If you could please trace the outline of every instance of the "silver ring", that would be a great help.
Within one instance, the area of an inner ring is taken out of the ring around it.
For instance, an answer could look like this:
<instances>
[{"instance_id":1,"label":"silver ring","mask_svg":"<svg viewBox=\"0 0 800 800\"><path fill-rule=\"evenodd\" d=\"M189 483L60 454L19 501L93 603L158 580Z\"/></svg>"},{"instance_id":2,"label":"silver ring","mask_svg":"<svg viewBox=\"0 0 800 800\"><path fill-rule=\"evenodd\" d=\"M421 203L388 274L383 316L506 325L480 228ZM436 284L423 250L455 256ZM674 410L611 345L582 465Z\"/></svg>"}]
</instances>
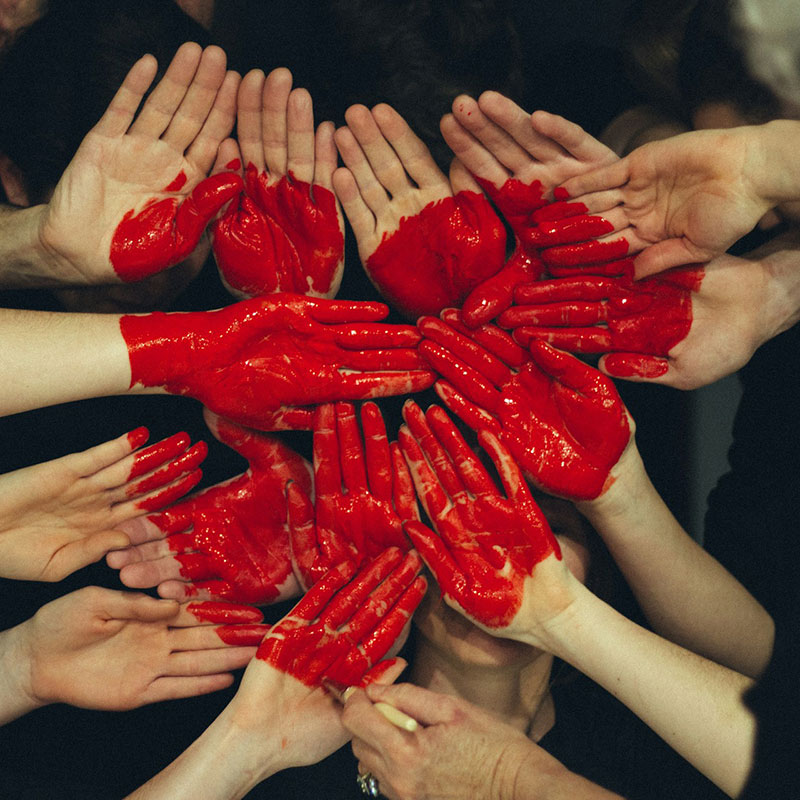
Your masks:
<instances>
[{"instance_id":1,"label":"silver ring","mask_svg":"<svg viewBox=\"0 0 800 800\"><path fill-rule=\"evenodd\" d=\"M377 779L369 772L357 775L357 783L363 794L369 797L376 798L380 796L379 784Z\"/></svg>"}]
</instances>

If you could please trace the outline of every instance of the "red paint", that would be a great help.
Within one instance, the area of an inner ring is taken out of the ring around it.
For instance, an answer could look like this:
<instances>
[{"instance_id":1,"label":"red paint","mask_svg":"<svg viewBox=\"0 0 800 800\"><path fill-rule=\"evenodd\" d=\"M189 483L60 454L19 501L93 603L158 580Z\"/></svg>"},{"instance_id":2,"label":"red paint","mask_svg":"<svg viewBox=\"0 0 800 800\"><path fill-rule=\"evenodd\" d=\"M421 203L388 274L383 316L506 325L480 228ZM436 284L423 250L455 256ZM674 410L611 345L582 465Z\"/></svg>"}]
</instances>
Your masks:
<instances>
[{"instance_id":1,"label":"red paint","mask_svg":"<svg viewBox=\"0 0 800 800\"><path fill-rule=\"evenodd\" d=\"M302 583L307 587L317 582L330 568L345 560L358 565L379 555L389 546L405 551L411 547L402 529L403 520L417 517L413 488L403 460L393 459L380 413L375 403L365 403L361 410L362 436L357 423L354 406L350 403L324 404L318 408L314 431L315 501L297 485L290 487L288 494L291 543L294 561Z\"/></svg>"},{"instance_id":2,"label":"red paint","mask_svg":"<svg viewBox=\"0 0 800 800\"><path fill-rule=\"evenodd\" d=\"M136 450L147 442L149 438L149 431L145 426L141 426L127 433L128 442L131 450ZM129 478L134 477L129 475Z\"/></svg>"},{"instance_id":3,"label":"red paint","mask_svg":"<svg viewBox=\"0 0 800 800\"><path fill-rule=\"evenodd\" d=\"M150 518L167 535L166 540L181 568L181 575L192 584L191 589L207 591L214 597L243 603L262 604L275 600L293 579L286 516L285 486L289 480L311 493L311 478L309 466L303 458L276 439L219 419L217 425L217 437L248 460L249 468L245 473L231 480L205 490L158 515Z\"/></svg>"},{"instance_id":4,"label":"red paint","mask_svg":"<svg viewBox=\"0 0 800 800\"><path fill-rule=\"evenodd\" d=\"M613 225L602 217L585 215L563 218L558 218L551 221L542 221L538 225L527 230L524 235L526 246L544 248L555 246L587 241L614 231ZM550 260L548 254L542 254L546 263Z\"/></svg>"},{"instance_id":5,"label":"red paint","mask_svg":"<svg viewBox=\"0 0 800 800\"><path fill-rule=\"evenodd\" d=\"M487 450L505 484L506 496L500 493L475 453L468 447L455 426L442 409L433 406L425 414L410 400L404 407L405 427L400 430L399 438L421 499L438 535L420 522L406 522L405 529L420 554L436 577L443 595L460 607L467 616L485 627L495 629L509 627L521 606L525 580L533 575L536 565L550 557L561 558L560 548L545 519L536 505L513 459L492 434L482 433L479 442Z\"/></svg>"},{"instance_id":6,"label":"red paint","mask_svg":"<svg viewBox=\"0 0 800 800\"><path fill-rule=\"evenodd\" d=\"M227 170L236 171L241 169L241 162L239 158L235 158L228 162L225 166Z\"/></svg>"},{"instance_id":7,"label":"red paint","mask_svg":"<svg viewBox=\"0 0 800 800\"><path fill-rule=\"evenodd\" d=\"M165 192L177 192L185 185L187 181L187 177L184 171L182 169L172 182L166 186L163 190Z\"/></svg>"},{"instance_id":8,"label":"red paint","mask_svg":"<svg viewBox=\"0 0 800 800\"><path fill-rule=\"evenodd\" d=\"M114 270L122 281L129 282L141 280L183 260L194 250L206 226L224 204L242 190L241 176L227 172L209 177L197 184L187 197L149 198L139 211L131 208L124 216L112 235L109 257ZM182 185L177 177L163 192L177 191Z\"/></svg>"},{"instance_id":9,"label":"red paint","mask_svg":"<svg viewBox=\"0 0 800 800\"><path fill-rule=\"evenodd\" d=\"M333 569L312 587L290 613L275 625L259 647L256 657L311 687L319 687L327 677L342 685L358 685L368 671L389 651L424 595L426 586L425 579L417 576L421 568L419 557L413 552L402 556L396 549L388 549L356 573L353 564L343 564Z\"/></svg>"},{"instance_id":10,"label":"red paint","mask_svg":"<svg viewBox=\"0 0 800 800\"><path fill-rule=\"evenodd\" d=\"M226 625L215 628L215 631L223 643L232 646L239 646L256 647L260 645L266 635L270 630L272 626L255 624L251 625L244 624L240 625Z\"/></svg>"},{"instance_id":11,"label":"red paint","mask_svg":"<svg viewBox=\"0 0 800 800\"><path fill-rule=\"evenodd\" d=\"M626 239L622 238L607 242L593 241L555 247L542 251L541 257L548 266L566 267L606 262L620 259L628 253L629 245Z\"/></svg>"},{"instance_id":12,"label":"red paint","mask_svg":"<svg viewBox=\"0 0 800 800\"><path fill-rule=\"evenodd\" d=\"M601 353L614 352L639 353L651 356L666 357L674 347L688 335L692 322L692 294L699 290L704 274L703 268L684 268L669 271L641 281L634 281L629 277L584 276L559 279L521 287L515 293L517 305L502 314L498 322L504 327L515 329L515 339L525 345L536 339L543 339L560 348L573 352Z\"/></svg>"},{"instance_id":13,"label":"red paint","mask_svg":"<svg viewBox=\"0 0 800 800\"><path fill-rule=\"evenodd\" d=\"M263 614L259 609L252 606L214 601L206 601L202 602L194 602L187 605L186 610L198 620L204 622L234 624L247 624L260 623L263 619Z\"/></svg>"},{"instance_id":14,"label":"red paint","mask_svg":"<svg viewBox=\"0 0 800 800\"><path fill-rule=\"evenodd\" d=\"M603 367L607 373L615 377L626 378L636 378L653 379L665 375L669 369L668 362L664 359L657 358L635 354L610 354L605 357Z\"/></svg>"},{"instance_id":15,"label":"red paint","mask_svg":"<svg viewBox=\"0 0 800 800\"><path fill-rule=\"evenodd\" d=\"M221 272L228 285L240 292L252 296L278 292L332 296L338 289L343 263L344 239L335 197L329 189L299 180L291 173L272 184L266 172L259 172L253 164L247 164L244 190L240 197L212 227L214 253Z\"/></svg>"},{"instance_id":16,"label":"red paint","mask_svg":"<svg viewBox=\"0 0 800 800\"><path fill-rule=\"evenodd\" d=\"M169 393L194 397L217 413L255 428L268 429L286 413L286 406L302 406L342 399L360 399L419 391L432 385L434 376L415 349L420 337L413 326L376 324L389 312L384 304L321 300L281 294L247 301L209 312L122 316L119 328L128 347L132 373L131 386L162 387Z\"/></svg>"},{"instance_id":17,"label":"red paint","mask_svg":"<svg viewBox=\"0 0 800 800\"><path fill-rule=\"evenodd\" d=\"M475 192L461 192L453 197L447 197L428 204L417 215L402 218L395 232L385 234L380 244L365 262L365 268L370 279L390 304L408 317L414 319L423 314L436 314L446 307L460 305L473 289L502 268L505 254L505 232L501 222L484 196Z\"/></svg>"},{"instance_id":18,"label":"red paint","mask_svg":"<svg viewBox=\"0 0 800 800\"><path fill-rule=\"evenodd\" d=\"M518 369L487 370L485 348L439 319L420 320L420 330L429 340L422 343L419 348L445 380L437 383L437 391L450 409L476 430L488 430L497 434L529 477L547 492L574 500L594 498L601 494L610 471L629 441L630 431L624 406L611 380L578 360L539 341L531 345L531 360ZM465 351L473 353L465 358Z\"/></svg>"},{"instance_id":19,"label":"red paint","mask_svg":"<svg viewBox=\"0 0 800 800\"><path fill-rule=\"evenodd\" d=\"M174 503L190 491L199 483L202 478L202 471L198 469L192 471L161 491L156 493L136 502L136 508L146 511L157 511Z\"/></svg>"},{"instance_id":20,"label":"red paint","mask_svg":"<svg viewBox=\"0 0 800 800\"><path fill-rule=\"evenodd\" d=\"M185 451L190 443L190 437L184 432L180 432L162 440L135 454L132 466L128 478L128 482L157 468ZM143 431L147 432L147 429L138 429Z\"/></svg>"}]
</instances>

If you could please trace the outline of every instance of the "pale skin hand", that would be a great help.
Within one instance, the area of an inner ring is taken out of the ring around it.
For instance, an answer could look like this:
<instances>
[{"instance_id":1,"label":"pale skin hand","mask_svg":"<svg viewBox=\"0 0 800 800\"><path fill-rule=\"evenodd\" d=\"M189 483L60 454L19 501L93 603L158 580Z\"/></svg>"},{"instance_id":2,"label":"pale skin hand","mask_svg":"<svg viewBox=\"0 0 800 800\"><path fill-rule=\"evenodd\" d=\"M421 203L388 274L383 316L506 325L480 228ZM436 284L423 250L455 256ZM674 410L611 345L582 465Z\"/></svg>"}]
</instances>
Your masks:
<instances>
[{"instance_id":1,"label":"pale skin hand","mask_svg":"<svg viewBox=\"0 0 800 800\"><path fill-rule=\"evenodd\" d=\"M794 325L800 317L800 252L797 234L788 233L742 258L723 254L704 265L705 275L698 291L692 293L692 322L687 336L670 351L666 360L668 369L664 375L650 379L622 375L628 380L645 380L687 390L707 385L737 371L749 361L755 351L765 342ZM614 376L614 371L606 366L608 355L601 357L598 365L602 372Z\"/></svg>"},{"instance_id":2,"label":"pale skin hand","mask_svg":"<svg viewBox=\"0 0 800 800\"><path fill-rule=\"evenodd\" d=\"M215 160L218 147L233 128L238 74L226 71L225 52L214 46L202 50L197 44L187 43L179 48L166 73L137 115L136 110L155 75L157 65L153 56L144 56L134 65L100 121L84 139L46 206L41 207L39 237L44 260L41 283L76 285L120 282L109 258L112 237L117 226L129 210L140 211L150 200L174 197L185 199L209 172ZM187 181L175 192L164 189L183 171Z\"/></svg>"},{"instance_id":3,"label":"pale skin hand","mask_svg":"<svg viewBox=\"0 0 800 800\"><path fill-rule=\"evenodd\" d=\"M635 260L636 277L643 277L678 265L706 261L722 254L736 241L751 230L766 212L782 200L797 197L800 185L792 167L784 169L782 150L797 141L798 123L779 121L760 126L748 126L724 130L693 131L639 147L616 164L564 182L563 189L586 204L591 213L624 212L625 222L614 226L631 242L631 252L642 251Z\"/></svg>"},{"instance_id":4,"label":"pale skin hand","mask_svg":"<svg viewBox=\"0 0 800 800\"><path fill-rule=\"evenodd\" d=\"M58 581L75 571L102 558L109 550L126 546L130 537L118 528L123 523L148 512L141 506L196 469L196 458L172 477L159 478L157 471L181 457L161 459L147 472L130 479L136 457L127 434L88 450L25 468L0 476L0 576L20 580Z\"/></svg>"},{"instance_id":5,"label":"pale skin hand","mask_svg":"<svg viewBox=\"0 0 800 800\"><path fill-rule=\"evenodd\" d=\"M387 235L395 232L403 218L413 217L429 204L463 191L479 192L480 188L463 169L452 176L452 184L436 164L426 147L397 112L387 104L379 104L371 110L362 105L351 106L345 113L347 126L336 131L335 140L345 165L334 172L333 185L355 234L362 263L366 262Z\"/></svg>"},{"instance_id":6,"label":"pale skin hand","mask_svg":"<svg viewBox=\"0 0 800 800\"><path fill-rule=\"evenodd\" d=\"M185 608L173 601L159 600L137 593L128 593L88 586L45 605L30 620L0 634L0 656L4 662L2 691L8 701L4 722L30 710L58 701L86 708L110 710L134 709L145 704L212 692L231 685L233 678L229 671L245 666L255 653L256 647L225 646L212 624L203 624Z\"/></svg>"},{"instance_id":7,"label":"pale skin hand","mask_svg":"<svg viewBox=\"0 0 800 800\"><path fill-rule=\"evenodd\" d=\"M510 177L529 185L538 180L547 194L568 178L616 161L617 157L612 151L573 123L559 116L540 111L529 114L510 99L494 91L486 91L477 101L464 94L453 101L453 112L443 118L440 125L443 136L459 161L473 174L489 182L498 190Z\"/></svg>"},{"instance_id":8,"label":"pale skin hand","mask_svg":"<svg viewBox=\"0 0 800 800\"><path fill-rule=\"evenodd\" d=\"M566 770L563 765L527 738L524 734L493 715L462 699L440 694L409 684L400 684L393 686L371 686L353 693L346 702L342 722L353 737L352 747L359 764L359 773L371 772L378 780L381 794L393 800L409 800L422 797L432 800L465 800L478 797L488 800L535 798L609 800L618 796ZM372 706L378 701L394 706L418 721L421 726L414 732L400 731Z\"/></svg>"},{"instance_id":9,"label":"pale skin hand","mask_svg":"<svg viewBox=\"0 0 800 800\"><path fill-rule=\"evenodd\" d=\"M267 186L273 186L289 175L298 180L333 192L332 176L337 166L338 155L334 141L334 124L324 121L315 130L312 98L305 88L292 88L293 76L287 68L277 68L265 76L262 70L252 70L245 75L238 88L237 107L237 141L228 138L222 145L213 172L221 171L238 158L243 169L252 164L259 173L267 172ZM327 292L308 291L313 296L336 297L341 280L344 264L342 257ZM230 292L239 299L251 296L227 284L221 270L220 275ZM338 203L336 209L339 228L344 235L344 219Z\"/></svg>"}]
</instances>

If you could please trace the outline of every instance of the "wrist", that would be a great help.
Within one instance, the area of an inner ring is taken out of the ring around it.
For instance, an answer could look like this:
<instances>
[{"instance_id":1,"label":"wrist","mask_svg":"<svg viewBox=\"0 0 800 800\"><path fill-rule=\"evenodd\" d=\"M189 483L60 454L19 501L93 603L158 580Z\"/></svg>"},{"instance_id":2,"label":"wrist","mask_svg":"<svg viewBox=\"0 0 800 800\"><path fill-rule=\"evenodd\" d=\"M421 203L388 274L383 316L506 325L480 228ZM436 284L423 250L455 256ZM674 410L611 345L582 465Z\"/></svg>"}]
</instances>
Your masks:
<instances>
[{"instance_id":1,"label":"wrist","mask_svg":"<svg viewBox=\"0 0 800 800\"><path fill-rule=\"evenodd\" d=\"M800 320L800 235L791 233L777 238L754 254L761 256L757 265L762 269L764 276L764 296L757 317L760 324L753 351L769 340L792 327Z\"/></svg>"},{"instance_id":2,"label":"wrist","mask_svg":"<svg viewBox=\"0 0 800 800\"><path fill-rule=\"evenodd\" d=\"M757 198L765 203L768 209L788 200L796 200L800 195L800 166L797 162L797 150L800 139L800 122L792 120L774 120L763 125L745 128L746 134L752 138L752 144L748 151L754 155L748 158L745 169L745 178L753 188Z\"/></svg>"},{"instance_id":3,"label":"wrist","mask_svg":"<svg viewBox=\"0 0 800 800\"><path fill-rule=\"evenodd\" d=\"M33 683L33 654L27 640L26 633L32 623L30 620L0 633L0 725L8 722L47 704L49 701L37 697Z\"/></svg>"}]
</instances>

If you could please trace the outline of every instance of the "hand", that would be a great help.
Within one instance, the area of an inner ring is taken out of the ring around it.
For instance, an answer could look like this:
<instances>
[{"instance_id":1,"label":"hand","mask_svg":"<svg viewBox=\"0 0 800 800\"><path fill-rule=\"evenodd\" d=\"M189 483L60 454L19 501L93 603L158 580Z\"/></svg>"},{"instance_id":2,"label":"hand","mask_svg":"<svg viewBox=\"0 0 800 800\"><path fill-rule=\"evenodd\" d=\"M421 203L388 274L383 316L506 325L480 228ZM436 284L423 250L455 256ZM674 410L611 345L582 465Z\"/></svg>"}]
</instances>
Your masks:
<instances>
[{"instance_id":1,"label":"hand","mask_svg":"<svg viewBox=\"0 0 800 800\"><path fill-rule=\"evenodd\" d=\"M508 448L529 478L545 491L572 500L587 500L603 494L614 480L613 469L632 439L633 425L612 381L580 361L537 340L531 343L530 358L499 329L487 325L472 332L460 323L459 311L448 311L442 320L427 318L420 321L420 329L426 339L419 349L446 380L437 381L436 390L448 407L474 429L492 431Z\"/></svg>"},{"instance_id":2,"label":"hand","mask_svg":"<svg viewBox=\"0 0 800 800\"><path fill-rule=\"evenodd\" d=\"M245 191L212 226L213 248L223 282L239 298L277 292L290 292L319 297L334 297L340 285L344 263L344 227L342 215L332 191L332 175L338 161L331 122L322 122L315 135L311 96L303 89L292 89L292 75L286 68L273 70L265 79L262 71L255 70L247 74L239 86L237 136L245 166Z\"/></svg>"},{"instance_id":3,"label":"hand","mask_svg":"<svg viewBox=\"0 0 800 800\"><path fill-rule=\"evenodd\" d=\"M312 504L308 491L295 482L289 485L287 493L290 538L295 571L304 589L310 587L331 568L344 561L358 565L393 546L405 551L411 546L402 529L403 521L419 518L413 484L397 443L389 445L380 411L375 403L365 403L361 409L363 444L356 419L354 406L348 402L318 406L314 435L315 499Z\"/></svg>"},{"instance_id":4,"label":"hand","mask_svg":"<svg viewBox=\"0 0 800 800\"><path fill-rule=\"evenodd\" d=\"M219 174L203 180L214 163L218 147L233 127L238 76L225 70L225 55L218 47L201 48L191 42L180 47L165 74L136 116L136 112L157 71L153 56L145 56L133 66L99 123L88 133L56 187L44 213L40 233L42 247L51 257L54 284L90 284L137 281L184 260L195 248L209 220L241 189L241 177L232 173Z\"/></svg>"},{"instance_id":5,"label":"hand","mask_svg":"<svg viewBox=\"0 0 800 800\"><path fill-rule=\"evenodd\" d=\"M109 554L107 561L112 568L121 569L120 580L130 588L157 587L161 597L183 600L190 598L223 599L260 605L295 596L301 591L293 575L286 517L285 488L288 481L311 494L311 468L304 459L275 438L245 428L206 412L206 419L214 435L249 461L249 468L244 474L205 490L157 515L134 521L123 527L133 546Z\"/></svg>"},{"instance_id":6,"label":"hand","mask_svg":"<svg viewBox=\"0 0 800 800\"><path fill-rule=\"evenodd\" d=\"M327 676L338 682L364 685L372 680L392 682L405 665L397 660L377 664L395 642L425 593L426 579L416 576L421 566L418 556L391 549L357 573L352 565L340 565L317 583L284 619L275 625L246 670L235 697L201 737L186 752L130 798L161 796L173 798L212 797L242 798L253 786L279 770L313 764L342 746L349 738L340 721L340 703L321 686Z\"/></svg>"},{"instance_id":7,"label":"hand","mask_svg":"<svg viewBox=\"0 0 800 800\"><path fill-rule=\"evenodd\" d=\"M562 559L560 547L529 491L517 465L493 433L481 430L478 443L487 451L500 476L506 495L502 495L474 452L468 446L444 410L433 405L425 415L411 400L404 407L405 426L401 427L398 438L422 503L437 532L414 520L403 525L407 534L436 578L445 602L484 630L492 634L540 646L548 621L563 612L573 600L570 588L571 575Z\"/></svg>"},{"instance_id":8,"label":"hand","mask_svg":"<svg viewBox=\"0 0 800 800\"><path fill-rule=\"evenodd\" d=\"M335 140L346 166L334 172L334 187L356 236L361 261L371 281L387 300L411 320L422 314L438 313L442 308L460 304L475 286L501 269L505 252L505 234L501 223L476 184L464 170L453 176L453 186L439 169L425 146L394 109L381 103L371 111L361 105L352 106L345 114L347 126L336 131ZM414 269L408 269L409 252L414 252Z\"/></svg>"},{"instance_id":9,"label":"hand","mask_svg":"<svg viewBox=\"0 0 800 800\"><path fill-rule=\"evenodd\" d=\"M121 528L124 523L170 504L189 491L198 483L202 475L198 467L208 450L203 441L189 448L189 437L183 432L141 450L149 435L147 428L138 428L125 435L85 451L0 475L0 577L22 580L58 581L77 570L102 558L109 550L126 546L129 540Z\"/></svg>"},{"instance_id":10,"label":"hand","mask_svg":"<svg viewBox=\"0 0 800 800\"><path fill-rule=\"evenodd\" d=\"M757 185L767 162L760 143L765 126L708 131L694 131L643 145L618 162L566 181L562 188L581 201L594 213L602 213L619 205L624 214L624 222L615 227L631 242L630 252L640 252L635 260L636 276L640 278L680 265L706 261L721 255L737 240L750 231L775 202L764 197Z\"/></svg>"},{"instance_id":11,"label":"hand","mask_svg":"<svg viewBox=\"0 0 800 800\"><path fill-rule=\"evenodd\" d=\"M381 795L394 800L409 800L423 797L427 800L458 800L549 797L612 797L608 794L552 794L553 787L561 782L568 783L571 779L563 765L535 744L522 732L506 724L492 714L460 698L441 694L405 683L392 686L372 685L353 694L346 703L341 722L353 737L352 746L360 774L369 772L378 780ZM422 725L413 733L402 731L387 721L373 706L374 701L388 703L415 718ZM530 793L520 793L524 785Z\"/></svg>"},{"instance_id":12,"label":"hand","mask_svg":"<svg viewBox=\"0 0 800 800\"><path fill-rule=\"evenodd\" d=\"M516 248L503 270L473 291L462 307L465 324L475 327L492 319L511 303L514 285L538 279L545 271L539 252L542 247L562 243L565 232L555 240L541 236L556 220L581 214L586 210L582 205L562 202L550 203L554 187L567 178L615 160L613 152L575 125L560 117L540 111L530 115L508 98L496 92L484 92L477 102L465 94L453 101L453 113L444 117L441 123L442 134L461 164L473 174L508 222L516 237ZM606 220L588 220L583 216L579 229L592 232L590 238L614 229ZM560 226L570 228L575 224L568 221Z\"/></svg>"},{"instance_id":13,"label":"hand","mask_svg":"<svg viewBox=\"0 0 800 800\"><path fill-rule=\"evenodd\" d=\"M599 369L615 377L659 383L686 390L706 385L741 368L762 343L794 323L799 307L796 300L792 309L786 310L796 292L785 280L796 268L796 260L788 251L760 259L746 259L723 255L703 267L676 269L635 283L625 276L564 278L517 288L517 305L505 312L498 321L505 327L515 328L514 338L524 345L540 338L571 352L607 353L600 360Z\"/></svg>"},{"instance_id":14,"label":"hand","mask_svg":"<svg viewBox=\"0 0 800 800\"><path fill-rule=\"evenodd\" d=\"M353 400L419 391L432 385L433 376L414 349L420 338L414 327L376 324L389 313L383 304L305 298L297 295L277 294L246 301L215 311L184 314L123 316L119 324L130 355L132 386L163 387L168 393L193 396L218 414L254 428L270 430L288 424L312 426L312 414L286 408L339 400Z\"/></svg>"},{"instance_id":15,"label":"hand","mask_svg":"<svg viewBox=\"0 0 800 800\"><path fill-rule=\"evenodd\" d=\"M250 607L204 608L201 603L182 607L173 601L159 600L137 593L127 593L89 586L44 605L30 620L4 633L5 674L10 681L16 679L19 693L27 698L28 709L59 701L90 709L129 710L150 703L213 692L231 685L233 678L229 671L246 666L269 627L260 624L261 614ZM228 624L219 626L212 623L220 619Z\"/></svg>"}]
</instances>

